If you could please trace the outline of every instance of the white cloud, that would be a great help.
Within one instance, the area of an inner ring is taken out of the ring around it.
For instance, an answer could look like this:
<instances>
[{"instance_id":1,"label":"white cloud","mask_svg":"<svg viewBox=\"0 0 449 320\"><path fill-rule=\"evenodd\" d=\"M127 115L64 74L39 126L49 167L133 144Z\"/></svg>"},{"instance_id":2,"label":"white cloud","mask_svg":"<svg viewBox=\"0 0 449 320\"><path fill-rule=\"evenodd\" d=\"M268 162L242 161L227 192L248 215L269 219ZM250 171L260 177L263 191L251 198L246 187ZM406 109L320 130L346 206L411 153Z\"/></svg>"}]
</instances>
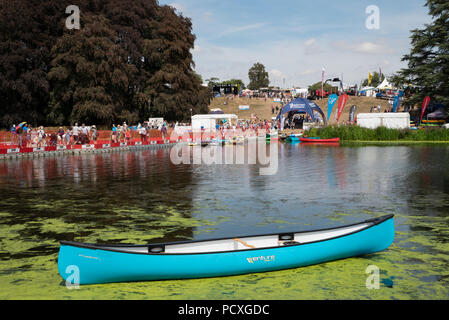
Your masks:
<instances>
[{"instance_id":1,"label":"white cloud","mask_svg":"<svg viewBox=\"0 0 449 320\"><path fill-rule=\"evenodd\" d=\"M350 51L355 53L364 54L371 54L369 55L377 54L381 54L392 53L393 51L392 47L387 45L382 41L374 42L368 41L364 41L353 43L349 43L345 41L341 41L334 44L341 50Z\"/></svg>"},{"instance_id":2,"label":"white cloud","mask_svg":"<svg viewBox=\"0 0 449 320\"><path fill-rule=\"evenodd\" d=\"M309 47L313 46L316 42L316 39L312 38L313 39L309 39L304 42L304 45L308 47Z\"/></svg>"},{"instance_id":3,"label":"white cloud","mask_svg":"<svg viewBox=\"0 0 449 320\"><path fill-rule=\"evenodd\" d=\"M313 38L306 40L304 43L304 53L307 55L317 54L322 52L322 50L320 46L318 44L316 39L314 38Z\"/></svg>"},{"instance_id":4,"label":"white cloud","mask_svg":"<svg viewBox=\"0 0 449 320\"><path fill-rule=\"evenodd\" d=\"M177 12L178 10L178 13L182 13L185 9L186 8L182 5L178 3L172 3L168 5L176 9Z\"/></svg>"},{"instance_id":5,"label":"white cloud","mask_svg":"<svg viewBox=\"0 0 449 320\"><path fill-rule=\"evenodd\" d=\"M246 45L244 48L219 46L206 42L200 42L200 50L194 52L194 59L199 73L205 78L215 76L223 80L234 78L238 78L248 83L248 70L256 61L264 64L269 73L271 85L284 86L283 79L285 78L285 85L289 87L293 85L304 87L320 81L322 68L326 68L326 78L339 77L343 74L345 83L354 84L367 77L368 72L377 70L381 67L383 73L389 75L403 67L401 60L404 49L398 48L394 51L388 50L388 41L366 41L375 45L364 44L365 41L346 42L337 43L323 39L318 40L305 38L294 41L263 41L263 43ZM305 49L306 42L310 46L306 48L320 48L312 54Z\"/></svg>"},{"instance_id":6,"label":"white cloud","mask_svg":"<svg viewBox=\"0 0 449 320\"><path fill-rule=\"evenodd\" d=\"M266 23L255 23L257 24L253 24L242 26L236 27L232 27L225 30L218 36L220 37L227 36L233 34L242 32L250 30L254 30L259 29L267 25Z\"/></svg>"},{"instance_id":7,"label":"white cloud","mask_svg":"<svg viewBox=\"0 0 449 320\"><path fill-rule=\"evenodd\" d=\"M276 78L274 79L280 80L284 79L286 76L283 72L277 69L273 69L269 71L269 75L270 79Z\"/></svg>"}]
</instances>

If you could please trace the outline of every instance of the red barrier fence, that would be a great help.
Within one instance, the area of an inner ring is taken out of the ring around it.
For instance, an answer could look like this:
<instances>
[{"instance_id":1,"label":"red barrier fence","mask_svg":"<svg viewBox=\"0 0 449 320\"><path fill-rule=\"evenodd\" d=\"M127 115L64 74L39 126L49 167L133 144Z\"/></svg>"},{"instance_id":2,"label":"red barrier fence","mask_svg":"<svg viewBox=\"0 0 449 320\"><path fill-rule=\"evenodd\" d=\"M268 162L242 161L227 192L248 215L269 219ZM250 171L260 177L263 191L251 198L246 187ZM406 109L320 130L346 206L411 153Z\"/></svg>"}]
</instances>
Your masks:
<instances>
[{"instance_id":1,"label":"red barrier fence","mask_svg":"<svg viewBox=\"0 0 449 320\"><path fill-rule=\"evenodd\" d=\"M78 145L68 145L48 146L39 148L35 147L27 147L19 148L15 146L7 147L0 148L0 155L5 154L29 153L38 152L46 152L68 150L75 150L98 149L105 149L110 148L131 146L148 145L159 145L163 144L176 143L185 139L181 137L176 140L164 140L161 138L151 138L149 141L145 142L138 141L135 139L129 142L113 143L102 143Z\"/></svg>"},{"instance_id":2,"label":"red barrier fence","mask_svg":"<svg viewBox=\"0 0 449 320\"><path fill-rule=\"evenodd\" d=\"M60 141L55 145L50 145L49 140L49 136L57 131L51 130L46 131L47 137L46 142L42 147L38 147L23 137L23 143L25 146L19 148L17 144L18 136L10 132L0 132L0 154L2 155L6 154L23 153L50 151L86 149L98 149L119 147L143 145L161 144L176 143L180 141L192 141L194 138L192 133L174 138L170 138L172 130L170 129L167 134L165 141L162 137L160 130L150 130L150 137L148 138L142 139L137 131L131 131L131 136L128 141L122 134L120 141L113 142L111 138L112 136L112 131L98 131L98 136L97 141L89 140L89 143L83 144L73 144L73 142L66 144L65 141ZM217 137L223 138L222 133L218 132L209 133L201 134L201 139L213 139Z\"/></svg>"},{"instance_id":3,"label":"red barrier fence","mask_svg":"<svg viewBox=\"0 0 449 320\"><path fill-rule=\"evenodd\" d=\"M18 142L18 136L9 131L0 131L0 148L16 147ZM111 139L112 135L112 130L103 130L98 132L97 142L108 143L113 141ZM162 134L160 130L149 130L150 135L148 136L151 138L162 138ZM131 140L136 139L140 139L139 133L135 130L131 130ZM57 129L53 129L49 130L44 130L47 136L47 140L51 134L57 134ZM167 133L167 137L171 137L170 136L172 129L169 129ZM121 139L123 142L125 139L124 134L122 134ZM26 140L24 135L23 139Z\"/></svg>"}]
</instances>

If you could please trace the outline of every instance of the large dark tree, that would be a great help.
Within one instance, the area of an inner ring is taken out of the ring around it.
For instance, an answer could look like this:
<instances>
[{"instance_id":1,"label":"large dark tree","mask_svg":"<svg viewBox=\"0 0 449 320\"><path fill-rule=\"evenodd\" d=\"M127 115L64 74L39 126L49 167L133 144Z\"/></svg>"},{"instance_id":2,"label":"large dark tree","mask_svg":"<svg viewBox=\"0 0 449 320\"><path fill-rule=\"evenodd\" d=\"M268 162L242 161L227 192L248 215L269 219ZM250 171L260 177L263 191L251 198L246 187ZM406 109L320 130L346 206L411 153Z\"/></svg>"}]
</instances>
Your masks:
<instances>
[{"instance_id":1,"label":"large dark tree","mask_svg":"<svg viewBox=\"0 0 449 320\"><path fill-rule=\"evenodd\" d=\"M406 101L406 105L414 105L422 102L425 96L431 96L432 100L442 103L449 107L449 2L446 0L427 0L426 5L433 20L422 29L416 29L411 31L411 49L410 53L404 56L403 61L408 61L408 67L402 70L391 79L396 85L401 85L405 87L411 85L415 89L413 95L409 95Z\"/></svg>"},{"instance_id":2,"label":"large dark tree","mask_svg":"<svg viewBox=\"0 0 449 320\"><path fill-rule=\"evenodd\" d=\"M149 116L162 116L169 120L186 119L190 114L190 108L194 113L205 112L210 101L210 91L202 86L201 81L193 70L194 65L191 53L195 40L190 19L177 15L172 7L159 5L156 0L80 0L76 3L81 9L81 30L69 30L65 29L66 7L72 3L65 0L0 0L0 126L6 126L19 121L28 121L34 124L68 124L78 121L100 124L109 124L114 121L127 120L131 122L143 120Z\"/></svg>"},{"instance_id":3,"label":"large dark tree","mask_svg":"<svg viewBox=\"0 0 449 320\"><path fill-rule=\"evenodd\" d=\"M261 88L268 87L270 82L268 73L265 69L264 65L260 63L255 63L249 70L248 75L250 82L248 86L249 90L257 90Z\"/></svg>"},{"instance_id":4,"label":"large dark tree","mask_svg":"<svg viewBox=\"0 0 449 320\"><path fill-rule=\"evenodd\" d=\"M117 34L112 30L107 19L102 16L96 16L85 14L83 18L83 24L79 31L68 31L58 39L52 51L53 56L52 67L48 75L53 87L50 99L48 117L49 121L56 124L61 123L78 122L110 124L115 120L126 120L130 122L138 121L138 117L128 105L130 79L134 77L136 70L135 65L127 62L127 52L120 46L115 44L118 40Z\"/></svg>"},{"instance_id":5,"label":"large dark tree","mask_svg":"<svg viewBox=\"0 0 449 320\"><path fill-rule=\"evenodd\" d=\"M51 59L50 52L56 38L59 34L59 18L65 14L65 7L62 1L38 0L33 1L17 0L0 0L0 126L6 126L24 120L35 123L46 120L44 110L48 101L50 88L46 77Z\"/></svg>"},{"instance_id":6,"label":"large dark tree","mask_svg":"<svg viewBox=\"0 0 449 320\"><path fill-rule=\"evenodd\" d=\"M157 9L156 19L152 20L150 37L145 42L144 55L148 60L146 67L148 74L145 93L150 97L150 113L155 116L163 116L169 119L175 119L186 118L190 113L190 109L195 113L206 113L210 95L210 90L205 89L193 70L194 64L191 51L194 47L195 37L192 33L192 25L190 19L176 14L174 9L168 6L164 6Z\"/></svg>"}]
</instances>

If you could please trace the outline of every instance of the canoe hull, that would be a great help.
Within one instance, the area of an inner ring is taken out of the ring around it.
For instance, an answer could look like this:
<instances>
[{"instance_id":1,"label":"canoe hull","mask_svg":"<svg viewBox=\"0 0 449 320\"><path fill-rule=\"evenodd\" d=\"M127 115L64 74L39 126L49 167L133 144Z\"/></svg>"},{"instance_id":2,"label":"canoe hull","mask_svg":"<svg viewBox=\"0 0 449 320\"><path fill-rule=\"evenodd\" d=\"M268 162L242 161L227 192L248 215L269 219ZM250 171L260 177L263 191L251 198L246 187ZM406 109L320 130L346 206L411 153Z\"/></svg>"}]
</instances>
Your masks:
<instances>
[{"instance_id":1,"label":"canoe hull","mask_svg":"<svg viewBox=\"0 0 449 320\"><path fill-rule=\"evenodd\" d=\"M373 253L387 249L394 240L394 223L392 218L383 222L358 232L333 239L322 241L291 246L212 253L180 254L140 254L97 249L66 244L61 244L58 261L58 271L65 281L72 275L74 268L79 271L77 284L94 284L120 282L199 278L225 276L272 271L306 266L341 259Z\"/></svg>"},{"instance_id":2,"label":"canoe hull","mask_svg":"<svg viewBox=\"0 0 449 320\"><path fill-rule=\"evenodd\" d=\"M298 139L302 142L311 143L338 143L340 140L340 138L328 139L317 139L303 138Z\"/></svg>"}]
</instances>

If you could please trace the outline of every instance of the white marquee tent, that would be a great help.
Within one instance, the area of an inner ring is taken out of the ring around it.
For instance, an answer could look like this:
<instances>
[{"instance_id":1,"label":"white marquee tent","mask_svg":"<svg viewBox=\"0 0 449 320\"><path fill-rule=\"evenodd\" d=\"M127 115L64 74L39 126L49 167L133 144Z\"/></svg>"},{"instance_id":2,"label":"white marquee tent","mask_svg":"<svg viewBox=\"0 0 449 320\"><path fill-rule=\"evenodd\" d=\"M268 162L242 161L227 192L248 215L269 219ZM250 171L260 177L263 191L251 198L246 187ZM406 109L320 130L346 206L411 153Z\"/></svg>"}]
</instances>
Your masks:
<instances>
[{"instance_id":1,"label":"white marquee tent","mask_svg":"<svg viewBox=\"0 0 449 320\"><path fill-rule=\"evenodd\" d=\"M377 87L377 89L384 90L394 90L396 89L393 85L389 83L389 81L385 78L383 82Z\"/></svg>"},{"instance_id":2,"label":"white marquee tent","mask_svg":"<svg viewBox=\"0 0 449 320\"><path fill-rule=\"evenodd\" d=\"M208 114L206 115L196 115L192 116L192 130L202 130L200 129L209 130L215 130L215 128L217 121L226 120L227 123L231 123L232 120L237 120L238 116L234 114Z\"/></svg>"}]
</instances>

